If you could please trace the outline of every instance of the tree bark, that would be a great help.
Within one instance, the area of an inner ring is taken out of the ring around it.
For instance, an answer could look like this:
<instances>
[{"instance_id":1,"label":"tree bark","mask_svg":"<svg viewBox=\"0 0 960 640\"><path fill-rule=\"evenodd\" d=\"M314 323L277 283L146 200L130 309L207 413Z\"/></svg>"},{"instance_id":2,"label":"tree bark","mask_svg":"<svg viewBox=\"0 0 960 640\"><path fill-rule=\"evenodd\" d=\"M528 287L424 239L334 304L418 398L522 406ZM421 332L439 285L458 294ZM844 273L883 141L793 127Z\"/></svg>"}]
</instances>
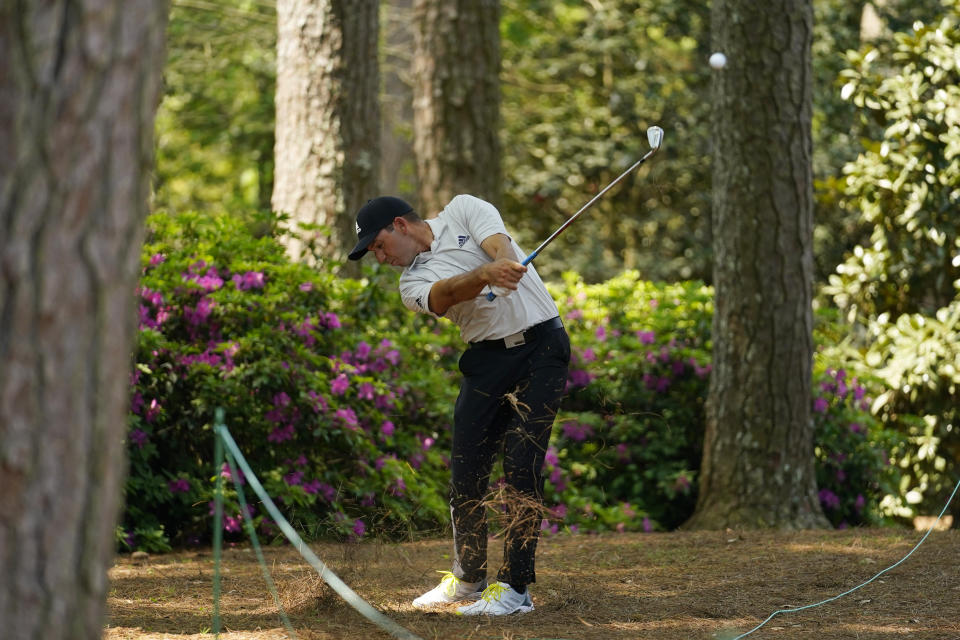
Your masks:
<instances>
[{"instance_id":1,"label":"tree bark","mask_svg":"<svg viewBox=\"0 0 960 640\"><path fill-rule=\"evenodd\" d=\"M354 215L363 203L377 194L379 127L378 0L278 0L277 5L278 32L276 110L275 176L272 204L275 211L289 214L294 222L328 226L329 234L310 231L301 240L288 243L288 253L296 259L312 247L317 256L342 262L356 241Z\"/></svg>"},{"instance_id":2,"label":"tree bark","mask_svg":"<svg viewBox=\"0 0 960 640\"><path fill-rule=\"evenodd\" d=\"M708 398L706 434L698 504L687 528L762 527L793 529L828 526L818 502L815 480L811 404L812 364L812 255L813 201L811 116L812 112L811 51L813 21L811 0L776 0L762 4L749 0L715 0L712 9L713 49L727 53L727 68L715 73L712 87L714 152L713 203L715 310L713 324L713 368Z\"/></svg>"},{"instance_id":3,"label":"tree bark","mask_svg":"<svg viewBox=\"0 0 960 640\"><path fill-rule=\"evenodd\" d=\"M382 16L381 34L383 57L381 69L382 87L382 108L380 150L381 156L379 178L382 193L401 197L410 202L415 208L419 208L416 180L416 165L413 144L413 67L414 33L412 0L391 0L385 7Z\"/></svg>"},{"instance_id":4,"label":"tree bark","mask_svg":"<svg viewBox=\"0 0 960 640\"><path fill-rule=\"evenodd\" d=\"M428 217L436 215L456 194L470 193L499 205L502 187L499 128L500 84L499 0L415 0L414 7L416 28L414 71L414 147L417 163L421 212Z\"/></svg>"},{"instance_id":5,"label":"tree bark","mask_svg":"<svg viewBox=\"0 0 960 640\"><path fill-rule=\"evenodd\" d=\"M135 292L149 191L149 170L153 156L153 125L160 84L168 4L160 0L4 2L0 5L0 374L0 633L7 640L100 639L125 466L124 446L135 319Z\"/></svg>"}]
</instances>

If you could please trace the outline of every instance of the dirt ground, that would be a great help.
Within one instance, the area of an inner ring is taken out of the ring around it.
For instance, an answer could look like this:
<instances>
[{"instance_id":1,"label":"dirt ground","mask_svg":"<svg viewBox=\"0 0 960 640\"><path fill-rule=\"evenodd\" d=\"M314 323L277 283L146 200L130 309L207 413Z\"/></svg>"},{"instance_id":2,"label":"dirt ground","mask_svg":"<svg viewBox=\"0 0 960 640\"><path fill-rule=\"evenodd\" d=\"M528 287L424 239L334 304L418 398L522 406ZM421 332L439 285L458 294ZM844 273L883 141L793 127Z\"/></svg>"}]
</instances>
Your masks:
<instances>
[{"instance_id":1,"label":"dirt ground","mask_svg":"<svg viewBox=\"0 0 960 640\"><path fill-rule=\"evenodd\" d=\"M530 587L536 609L531 613L491 619L462 618L449 611L425 613L411 608L411 599L438 583L437 569L449 569L451 544L446 540L404 543L322 544L311 547L346 583L381 612L424 640L441 639L550 640L655 639L662 640L729 639L750 631L778 609L808 605L832 598L874 577L906 556L923 536L921 531L887 529L801 532L678 532L658 534L561 535L542 538L538 556L538 582ZM900 639L960 640L960 530L935 532L908 559L864 587L820 607L778 615L748 637L752 639ZM109 618L104 640L211 639L213 558L209 549L153 556L145 560L119 556L110 574ZM298 638L309 640L382 639L391 638L344 603L290 546L263 549L267 563ZM288 637L255 557L248 545L225 549L221 608L224 630L220 637L231 640L272 640ZM499 541L491 541L491 567L499 561Z\"/></svg>"}]
</instances>

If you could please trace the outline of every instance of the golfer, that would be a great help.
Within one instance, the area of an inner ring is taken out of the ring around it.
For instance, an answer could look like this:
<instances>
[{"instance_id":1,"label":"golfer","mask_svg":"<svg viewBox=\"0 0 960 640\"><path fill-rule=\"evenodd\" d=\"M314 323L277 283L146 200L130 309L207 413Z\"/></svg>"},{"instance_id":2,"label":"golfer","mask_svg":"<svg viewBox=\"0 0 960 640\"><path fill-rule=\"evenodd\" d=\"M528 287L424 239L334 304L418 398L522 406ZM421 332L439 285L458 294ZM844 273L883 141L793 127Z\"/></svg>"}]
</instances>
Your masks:
<instances>
[{"instance_id":1,"label":"golfer","mask_svg":"<svg viewBox=\"0 0 960 640\"><path fill-rule=\"evenodd\" d=\"M361 207L356 216L358 243L349 256L354 261L371 251L379 262L403 268L399 286L402 300L410 310L448 319L459 326L462 339L468 344L458 363L463 376L455 407L451 464L450 502L454 540L453 570L444 573L441 584L412 601L416 608L473 600L455 611L463 615L503 615L530 611L534 608L527 586L535 581L535 553L540 529L543 483L541 468L566 380L571 348L556 305L533 267L519 264L521 250L509 236L497 208L470 195L458 195L434 219L421 219L408 203L393 196L377 197ZM494 459L501 453L506 484L504 506L509 521L505 535L504 560L494 583L487 583L487 524L484 503ZM497 297L488 300L491 290Z\"/></svg>"}]
</instances>

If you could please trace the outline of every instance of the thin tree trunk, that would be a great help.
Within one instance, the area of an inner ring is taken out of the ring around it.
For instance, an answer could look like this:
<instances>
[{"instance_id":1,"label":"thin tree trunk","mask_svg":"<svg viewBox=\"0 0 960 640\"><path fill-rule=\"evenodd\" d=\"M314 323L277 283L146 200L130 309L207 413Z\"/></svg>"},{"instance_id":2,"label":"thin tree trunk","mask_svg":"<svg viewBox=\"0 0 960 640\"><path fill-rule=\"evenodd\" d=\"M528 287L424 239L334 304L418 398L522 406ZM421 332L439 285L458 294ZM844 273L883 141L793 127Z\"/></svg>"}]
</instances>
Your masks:
<instances>
[{"instance_id":1,"label":"thin tree trunk","mask_svg":"<svg viewBox=\"0 0 960 640\"><path fill-rule=\"evenodd\" d=\"M500 86L499 82L500 60L499 31L500 8L498 0L415 0L414 7L416 28L414 72L414 146L417 162L421 210L427 217L435 216L456 194L469 193L498 204L502 189L499 131Z\"/></svg>"},{"instance_id":2,"label":"thin tree trunk","mask_svg":"<svg viewBox=\"0 0 960 640\"><path fill-rule=\"evenodd\" d=\"M803 528L827 526L816 495L811 408L812 360L812 114L811 51L813 21L811 0L778 0L761 4L751 0L715 0L712 9L713 49L727 53L728 64L713 80L714 200L713 210L715 307L713 369L708 399L705 447L697 510L686 526L694 528L750 527Z\"/></svg>"},{"instance_id":3,"label":"thin tree trunk","mask_svg":"<svg viewBox=\"0 0 960 640\"><path fill-rule=\"evenodd\" d=\"M160 85L168 4L159 0L4 2L0 6L0 395L0 634L6 640L92 640L101 638L108 570L114 556L116 527L124 472L124 447L135 320L135 297L153 151L153 125Z\"/></svg>"},{"instance_id":4,"label":"thin tree trunk","mask_svg":"<svg viewBox=\"0 0 960 640\"><path fill-rule=\"evenodd\" d=\"M355 242L354 214L366 200L377 195L379 128L379 68L377 50L379 0L281 0L277 1L278 35L276 110L275 182L272 203L275 211L290 214L295 222L327 225L330 234L307 232L304 242L289 242L288 253L296 259L312 246L318 256L342 261Z\"/></svg>"}]
</instances>

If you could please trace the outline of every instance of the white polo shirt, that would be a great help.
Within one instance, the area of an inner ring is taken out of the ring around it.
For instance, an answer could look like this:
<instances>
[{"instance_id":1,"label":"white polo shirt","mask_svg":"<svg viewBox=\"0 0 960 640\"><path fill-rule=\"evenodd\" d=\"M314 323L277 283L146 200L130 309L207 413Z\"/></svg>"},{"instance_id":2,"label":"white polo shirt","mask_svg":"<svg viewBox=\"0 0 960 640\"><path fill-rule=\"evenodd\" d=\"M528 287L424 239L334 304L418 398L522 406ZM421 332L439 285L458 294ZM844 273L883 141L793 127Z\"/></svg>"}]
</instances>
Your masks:
<instances>
[{"instance_id":1,"label":"white polo shirt","mask_svg":"<svg viewBox=\"0 0 960 640\"><path fill-rule=\"evenodd\" d=\"M402 272L399 285L402 300L409 309L438 317L428 308L429 292L435 282L467 272L492 261L480 245L487 238L499 232L509 236L499 213L490 203L469 195L457 195L436 218L426 220L433 232L434 239L429 250L418 255L410 266ZM460 327L462 339L467 342L501 338L521 331L558 315L558 309L532 264L528 264L526 272L518 283L518 290L506 297L498 297L491 301L487 300L488 287L476 298L455 304L448 309L444 316ZM511 237L511 243L520 261L525 254Z\"/></svg>"}]
</instances>

